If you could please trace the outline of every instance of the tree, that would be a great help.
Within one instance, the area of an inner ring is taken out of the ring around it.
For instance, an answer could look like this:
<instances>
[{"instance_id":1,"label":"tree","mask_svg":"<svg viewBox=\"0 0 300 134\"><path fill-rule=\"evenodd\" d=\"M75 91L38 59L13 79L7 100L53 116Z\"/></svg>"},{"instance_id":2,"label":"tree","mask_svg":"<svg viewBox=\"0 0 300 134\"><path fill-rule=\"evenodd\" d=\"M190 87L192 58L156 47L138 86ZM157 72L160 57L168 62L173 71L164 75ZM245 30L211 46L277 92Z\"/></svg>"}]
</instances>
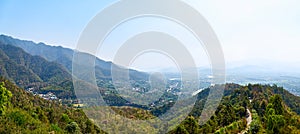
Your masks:
<instances>
[{"instance_id":1,"label":"tree","mask_svg":"<svg viewBox=\"0 0 300 134\"><path fill-rule=\"evenodd\" d=\"M71 121L71 120L68 115L64 113L63 115L62 113L61 120L66 123L72 122Z\"/></svg>"},{"instance_id":2,"label":"tree","mask_svg":"<svg viewBox=\"0 0 300 134\"><path fill-rule=\"evenodd\" d=\"M85 133L95 133L94 126L94 125L91 120L87 120L85 123L86 127L85 129Z\"/></svg>"},{"instance_id":3,"label":"tree","mask_svg":"<svg viewBox=\"0 0 300 134\"><path fill-rule=\"evenodd\" d=\"M184 125L187 131L191 134L197 134L198 132L199 126L197 121L193 116L189 116L189 118L188 116L184 123Z\"/></svg>"},{"instance_id":4,"label":"tree","mask_svg":"<svg viewBox=\"0 0 300 134\"><path fill-rule=\"evenodd\" d=\"M76 122L72 122L66 126L67 133L68 132L73 134L76 133L76 134L80 133L80 129L77 123Z\"/></svg>"},{"instance_id":5,"label":"tree","mask_svg":"<svg viewBox=\"0 0 300 134\"><path fill-rule=\"evenodd\" d=\"M269 115L268 118L267 126L267 130L271 133L280 133L282 132L282 128L286 127L285 126L285 120L283 116L281 115Z\"/></svg>"},{"instance_id":6,"label":"tree","mask_svg":"<svg viewBox=\"0 0 300 134\"><path fill-rule=\"evenodd\" d=\"M282 103L282 99L279 95L275 95L270 98L270 102L272 103L273 107L274 110L275 108L275 114L278 115L283 115L284 112L284 108Z\"/></svg>"},{"instance_id":7,"label":"tree","mask_svg":"<svg viewBox=\"0 0 300 134\"><path fill-rule=\"evenodd\" d=\"M201 133L212 133L213 129L209 124L210 123L206 123L205 126L204 124L201 130ZM211 120L210 119L210 121L211 121Z\"/></svg>"},{"instance_id":8,"label":"tree","mask_svg":"<svg viewBox=\"0 0 300 134\"><path fill-rule=\"evenodd\" d=\"M175 134L189 134L187 130L181 125L179 125L176 129L174 133Z\"/></svg>"},{"instance_id":9,"label":"tree","mask_svg":"<svg viewBox=\"0 0 300 134\"><path fill-rule=\"evenodd\" d=\"M283 115L284 111L284 107L283 106L281 97L279 95L275 95L270 98L270 102L267 107L267 112L266 116L267 120L267 129L269 132L270 133L281 133L286 124L285 122L286 122Z\"/></svg>"},{"instance_id":10,"label":"tree","mask_svg":"<svg viewBox=\"0 0 300 134\"><path fill-rule=\"evenodd\" d=\"M261 106L260 104L260 109L262 111L258 114L263 115L265 114L266 107L267 109L267 105L266 101L262 101Z\"/></svg>"},{"instance_id":11,"label":"tree","mask_svg":"<svg viewBox=\"0 0 300 134\"><path fill-rule=\"evenodd\" d=\"M255 121L252 121L250 128L250 132L255 134L259 132L260 128L260 122L257 120L253 120Z\"/></svg>"},{"instance_id":12,"label":"tree","mask_svg":"<svg viewBox=\"0 0 300 134\"><path fill-rule=\"evenodd\" d=\"M12 96L11 92L6 89L4 82L1 82L0 85L0 115L4 115L6 110L7 105L9 104L9 100Z\"/></svg>"}]
</instances>

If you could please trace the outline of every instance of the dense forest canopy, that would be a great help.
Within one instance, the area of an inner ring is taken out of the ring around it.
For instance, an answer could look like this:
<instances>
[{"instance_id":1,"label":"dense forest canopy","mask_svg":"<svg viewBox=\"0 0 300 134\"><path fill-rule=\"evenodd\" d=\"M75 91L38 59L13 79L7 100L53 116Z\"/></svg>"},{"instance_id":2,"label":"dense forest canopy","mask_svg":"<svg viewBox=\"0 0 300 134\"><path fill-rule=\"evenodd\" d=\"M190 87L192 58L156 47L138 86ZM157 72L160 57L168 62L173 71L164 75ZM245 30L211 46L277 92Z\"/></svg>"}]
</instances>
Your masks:
<instances>
[{"instance_id":1,"label":"dense forest canopy","mask_svg":"<svg viewBox=\"0 0 300 134\"><path fill-rule=\"evenodd\" d=\"M0 101L1 111L2 115L0 115L0 133L46 133L50 132L61 133L73 133L77 132L86 133L103 133L92 121L87 118L82 110L78 109L70 108L66 106L63 106L56 102L45 100L39 97L26 92L23 89L19 88L7 80L0 78L0 96L1 94Z\"/></svg>"}]
</instances>

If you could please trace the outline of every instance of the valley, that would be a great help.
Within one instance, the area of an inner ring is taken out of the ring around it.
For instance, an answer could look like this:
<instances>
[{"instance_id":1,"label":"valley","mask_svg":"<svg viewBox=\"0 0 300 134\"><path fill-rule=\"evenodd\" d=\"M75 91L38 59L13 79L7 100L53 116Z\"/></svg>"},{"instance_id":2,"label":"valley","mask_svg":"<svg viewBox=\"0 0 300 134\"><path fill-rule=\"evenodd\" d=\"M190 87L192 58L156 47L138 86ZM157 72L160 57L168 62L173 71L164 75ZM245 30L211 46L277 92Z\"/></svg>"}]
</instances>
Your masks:
<instances>
[{"instance_id":1,"label":"valley","mask_svg":"<svg viewBox=\"0 0 300 134\"><path fill-rule=\"evenodd\" d=\"M190 134L203 133L214 133L218 134L231 133L300 133L300 113L299 80L297 76L291 75L260 73L235 74L228 72L226 84L211 84L212 77L209 71L198 70L204 77L199 78L199 81L189 81L184 87L178 74L167 74L164 87L159 89L152 89L148 73L129 69L130 81L130 87L116 88L112 79L111 68L115 64L96 58L95 67L96 88L90 83L81 81L81 78L72 77L72 58L74 51L68 48L49 46L45 44L20 40L4 35L0 35L0 60L1 90L5 91L1 96L6 100L0 103L4 114L0 116L0 133L46 133L50 132L59 133L104 133L108 132L137 133L145 132L150 133ZM217 90L223 86L221 103L206 105L210 91ZM144 104L138 101L134 102L128 101L134 95L145 96L141 99L156 100L150 103ZM77 97L74 88L74 80L82 84L84 88L77 95L82 93L86 96ZM176 105L181 106L179 110L161 120L160 119ZM191 106L186 104L191 100L179 97L183 95L195 97L195 103ZM198 82L201 84L195 89L183 89ZM150 97L159 91L158 99ZM119 94L123 90L132 94ZM206 117L208 121L202 122ZM204 109L207 113L203 114ZM182 116L187 112L186 116ZM89 56L93 55L83 54Z\"/></svg>"}]
</instances>

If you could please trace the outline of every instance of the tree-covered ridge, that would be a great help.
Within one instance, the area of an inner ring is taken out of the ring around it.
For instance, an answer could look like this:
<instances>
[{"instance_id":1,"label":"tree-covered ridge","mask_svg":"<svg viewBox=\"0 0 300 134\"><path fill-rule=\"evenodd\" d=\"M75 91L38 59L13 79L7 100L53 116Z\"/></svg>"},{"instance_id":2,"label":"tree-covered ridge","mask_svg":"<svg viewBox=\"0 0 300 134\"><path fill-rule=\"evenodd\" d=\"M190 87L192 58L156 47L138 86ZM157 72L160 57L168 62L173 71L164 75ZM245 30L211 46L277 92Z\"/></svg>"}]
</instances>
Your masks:
<instances>
[{"instance_id":1,"label":"tree-covered ridge","mask_svg":"<svg viewBox=\"0 0 300 134\"><path fill-rule=\"evenodd\" d=\"M285 105L287 105L290 109L298 114L300 114L300 97L292 94L286 90L281 87L279 87L275 85L272 86L268 85L259 85L257 84L253 85L249 84L248 87L251 90L253 99L253 107L258 108L262 106L262 107L264 110L267 105L267 103L270 97L271 96L277 94L281 97ZM264 113L264 111L258 111L258 112L260 115Z\"/></svg>"},{"instance_id":2,"label":"tree-covered ridge","mask_svg":"<svg viewBox=\"0 0 300 134\"><path fill-rule=\"evenodd\" d=\"M113 66L117 66L113 63L108 61L105 61L94 56L86 53L82 53L71 49L60 47L62 46L53 46L47 45L43 43L35 43L31 41L22 40L18 39L8 36L4 35L0 35L0 43L15 46L21 48L26 52L34 56L39 56L44 58L49 61L58 63L65 67L70 73L72 70L72 63L74 52L82 56L92 57L95 58L95 74L97 79L111 79L111 67ZM148 80L148 74L143 72L141 72L134 70L129 69L129 74L131 79L138 80Z\"/></svg>"},{"instance_id":3,"label":"tree-covered ridge","mask_svg":"<svg viewBox=\"0 0 300 134\"><path fill-rule=\"evenodd\" d=\"M253 109L257 111L257 122L253 122L251 128L253 128L251 133L279 133L296 134L300 133L300 118L299 113L300 97L295 96L291 94L282 88L275 85L274 86L264 85L266 86L258 85L251 85L247 86L252 89L253 101L252 105Z\"/></svg>"},{"instance_id":4,"label":"tree-covered ridge","mask_svg":"<svg viewBox=\"0 0 300 134\"><path fill-rule=\"evenodd\" d=\"M65 98L66 96L73 97L72 90L72 79L70 73L63 66L59 64L54 62L50 62L39 56L33 56L27 53L20 48L11 45L7 45L0 43L0 74L11 81L15 83L19 86L23 88L33 88L37 90L43 89L44 90L51 90L55 93L61 98Z\"/></svg>"},{"instance_id":5,"label":"tree-covered ridge","mask_svg":"<svg viewBox=\"0 0 300 134\"><path fill-rule=\"evenodd\" d=\"M111 81L111 67L116 65L111 62L107 62L100 59L92 55L85 53L78 52L71 49L65 48L58 46L50 46L43 43L35 43L31 41L20 40L4 35L0 35L0 75L3 76L23 88L34 87L43 93L51 92L55 94L58 98L63 99L76 99L74 92L72 81L71 82L72 62L74 53L86 58L91 59L95 59L95 74L97 81L104 81L107 83ZM148 74L144 72L140 72L135 70L129 69L130 78L136 81L143 80L145 81L148 80ZM121 70L125 70L126 69L120 66ZM99 87L104 88L109 88L107 87L102 87L100 84Z\"/></svg>"},{"instance_id":6,"label":"tree-covered ridge","mask_svg":"<svg viewBox=\"0 0 300 134\"><path fill-rule=\"evenodd\" d=\"M94 123L87 118L82 110L78 109L69 108L58 103L53 101L48 101L41 98L33 95L24 91L24 90L17 87L10 82L0 77L0 89L1 99L0 106L5 106L6 108L0 110L6 113L0 116L0 133L46 133L50 132L61 133L103 133ZM4 103L6 99L2 96L5 96L10 100L6 103ZM11 93L11 95L8 94Z\"/></svg>"},{"instance_id":7,"label":"tree-covered ridge","mask_svg":"<svg viewBox=\"0 0 300 134\"><path fill-rule=\"evenodd\" d=\"M1 44L0 47L1 49L6 55L9 59L10 60L19 65L23 66L28 69L30 70L38 76L42 81L55 83L55 82L64 80L65 79L70 79L71 76L65 68L59 64L58 64L54 62L49 62L43 58L39 56L33 56L27 53L20 48L14 47L15 46Z\"/></svg>"},{"instance_id":8,"label":"tree-covered ridge","mask_svg":"<svg viewBox=\"0 0 300 134\"><path fill-rule=\"evenodd\" d=\"M232 133L238 133L243 132L256 134L254 133L292 133L296 134L300 133L300 121L299 110L300 98L291 94L287 91L280 87L267 85L258 85L260 84L243 86L235 84L226 84L225 87L224 96L214 115L203 125L198 125L199 118L209 92L210 88L207 89L198 94L198 99L193 110L183 123L169 133L185 133L189 134L204 133L215 133L219 134ZM249 109L252 119L248 127L247 124L246 118L249 117L249 113L246 113L247 109Z\"/></svg>"}]
</instances>

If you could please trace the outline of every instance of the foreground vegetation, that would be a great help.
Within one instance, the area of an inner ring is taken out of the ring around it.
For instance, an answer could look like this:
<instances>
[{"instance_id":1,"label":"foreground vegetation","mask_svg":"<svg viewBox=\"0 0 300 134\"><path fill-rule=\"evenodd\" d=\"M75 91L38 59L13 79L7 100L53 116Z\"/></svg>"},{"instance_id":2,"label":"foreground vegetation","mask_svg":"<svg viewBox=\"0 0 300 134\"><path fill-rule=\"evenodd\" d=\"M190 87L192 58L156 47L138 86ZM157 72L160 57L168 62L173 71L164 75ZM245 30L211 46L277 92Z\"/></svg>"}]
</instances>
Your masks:
<instances>
[{"instance_id":1,"label":"foreground vegetation","mask_svg":"<svg viewBox=\"0 0 300 134\"><path fill-rule=\"evenodd\" d=\"M15 133L46 133L50 132L61 133L103 133L94 123L87 118L82 110L70 108L59 104L55 102L45 100L39 97L26 92L24 90L17 87L10 82L0 77L0 109L1 113L0 118L0 133L6 133L4 134Z\"/></svg>"},{"instance_id":2,"label":"foreground vegetation","mask_svg":"<svg viewBox=\"0 0 300 134\"><path fill-rule=\"evenodd\" d=\"M300 111L300 98L289 93L281 87L266 85L252 85L242 86L234 84L226 84L224 94L220 104L212 117L208 121L201 125L199 123L201 113L210 90L213 90L208 88L198 94L198 98L193 109L183 122L178 126L173 126L174 129L169 130L169 133L174 134L219 133L239 133L246 130L246 133L293 133L295 134L300 133L300 119L299 115ZM19 88L7 80L0 78L0 133L46 133L50 132L61 133L105 133L94 123L109 124L109 120L89 120L82 109L76 109L65 106L53 101L48 101L33 95ZM135 120L147 120L155 118L156 114L160 115L159 111L163 112L171 106L167 105L153 110L129 107L111 107L117 115L114 119L119 122L123 117ZM119 132L132 133L143 131L150 133L159 133L163 132L161 128L145 126L141 124L130 124L126 125L127 128L117 123L110 131L114 131L114 129ZM252 121L248 127L246 119L249 115L247 109L251 111ZM167 128L173 128L170 126L164 126ZM123 119L123 124L126 124Z\"/></svg>"},{"instance_id":3,"label":"foreground vegetation","mask_svg":"<svg viewBox=\"0 0 300 134\"><path fill-rule=\"evenodd\" d=\"M220 105L215 113L208 122L200 126L196 124L199 119L199 112L203 106L202 100L206 98L202 96L207 96L209 92L209 88L199 94L200 97L194 109L190 114L192 114L179 126L174 130L170 133L184 133L188 134L205 133L215 133L219 134L234 133L239 133L243 131L243 130L247 130L246 133L255 134L259 133L282 134L300 134L300 118L299 114L300 106L300 97L295 96L280 87L267 85L252 85L242 86L234 84L226 84L225 89L224 96ZM250 109L252 116L252 121L248 130L247 127L246 117L248 117L246 109Z\"/></svg>"}]
</instances>

